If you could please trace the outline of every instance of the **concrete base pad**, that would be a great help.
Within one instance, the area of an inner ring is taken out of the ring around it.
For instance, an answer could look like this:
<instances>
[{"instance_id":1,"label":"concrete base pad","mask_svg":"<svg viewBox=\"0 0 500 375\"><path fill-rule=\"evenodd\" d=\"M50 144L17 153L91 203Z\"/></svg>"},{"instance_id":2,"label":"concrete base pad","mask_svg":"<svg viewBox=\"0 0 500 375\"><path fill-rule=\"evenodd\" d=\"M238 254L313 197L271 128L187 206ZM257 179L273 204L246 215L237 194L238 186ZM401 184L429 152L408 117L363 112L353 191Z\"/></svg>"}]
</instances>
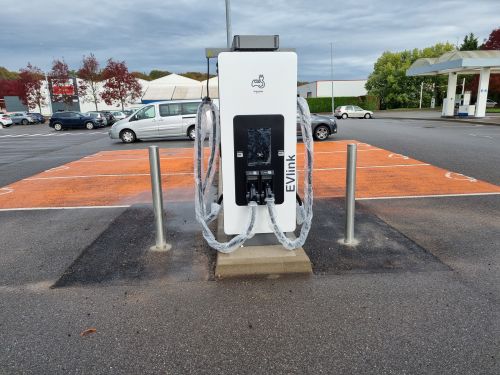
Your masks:
<instances>
[{"instance_id":1,"label":"concrete base pad","mask_svg":"<svg viewBox=\"0 0 500 375\"><path fill-rule=\"evenodd\" d=\"M259 246L248 246L242 247L230 254L218 253L215 272L215 277L219 279L245 277L277 277L285 275L308 275L312 273L311 263L308 256L302 248L292 251L286 250L282 245L261 245Z\"/></svg>"}]
</instances>

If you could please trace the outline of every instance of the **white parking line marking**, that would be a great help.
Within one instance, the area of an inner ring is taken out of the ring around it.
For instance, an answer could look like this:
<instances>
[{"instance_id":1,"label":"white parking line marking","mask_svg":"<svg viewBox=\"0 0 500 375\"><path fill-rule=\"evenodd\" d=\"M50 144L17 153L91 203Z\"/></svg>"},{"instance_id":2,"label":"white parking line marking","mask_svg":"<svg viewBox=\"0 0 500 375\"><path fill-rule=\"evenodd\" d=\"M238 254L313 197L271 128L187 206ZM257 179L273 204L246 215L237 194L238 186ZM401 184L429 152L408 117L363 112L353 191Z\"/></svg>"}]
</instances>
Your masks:
<instances>
[{"instance_id":1,"label":"white parking line marking","mask_svg":"<svg viewBox=\"0 0 500 375\"><path fill-rule=\"evenodd\" d=\"M9 187L2 187L4 188L0 188L0 195L3 195L8 194L14 192L14 189Z\"/></svg>"},{"instance_id":2,"label":"white parking line marking","mask_svg":"<svg viewBox=\"0 0 500 375\"><path fill-rule=\"evenodd\" d=\"M39 177L27 178L20 181L33 181L40 180L71 179L86 178L109 177L137 177L150 176L150 173L139 173L135 174L110 174L88 175L62 176L44 177ZM162 173L162 176L191 175L195 174L192 172L179 172L175 173Z\"/></svg>"},{"instance_id":3,"label":"white parking line marking","mask_svg":"<svg viewBox=\"0 0 500 375\"><path fill-rule=\"evenodd\" d=\"M65 170L69 169L69 166L65 165L62 165L62 166L51 168L44 171L43 173L47 172L51 172L56 171Z\"/></svg>"},{"instance_id":4,"label":"white parking line marking","mask_svg":"<svg viewBox=\"0 0 500 375\"><path fill-rule=\"evenodd\" d=\"M471 133L471 134L468 135L475 137L484 138L493 139L493 137L489 135L483 135Z\"/></svg>"},{"instance_id":5,"label":"white parking line marking","mask_svg":"<svg viewBox=\"0 0 500 375\"><path fill-rule=\"evenodd\" d=\"M409 157L404 155L395 153L392 153L388 155L388 158L394 158L398 159L398 158L406 160L410 159L409 158Z\"/></svg>"},{"instance_id":6,"label":"white parking line marking","mask_svg":"<svg viewBox=\"0 0 500 375\"><path fill-rule=\"evenodd\" d=\"M59 210L80 209L90 209L99 208L97 209L106 208L127 208L131 206L129 205L113 205L109 206L84 206L62 207L40 207L18 208L12 208L0 209L0 212L17 211L22 211L43 210Z\"/></svg>"},{"instance_id":7,"label":"white parking line marking","mask_svg":"<svg viewBox=\"0 0 500 375\"><path fill-rule=\"evenodd\" d=\"M403 196L380 197L355 198L357 201L370 200L374 200L395 199L409 199L418 198L451 197L456 197L477 196L481 196L500 195L500 192L491 192L489 193L473 193L443 194L425 195Z\"/></svg>"},{"instance_id":8,"label":"white parking line marking","mask_svg":"<svg viewBox=\"0 0 500 375\"><path fill-rule=\"evenodd\" d=\"M73 162L76 163L87 163L104 162L125 161L150 160L147 158L126 158L124 159L110 159L90 160L80 160ZM166 157L164 158L160 157L161 160L165 160L184 159L193 159L193 157Z\"/></svg>"},{"instance_id":9,"label":"white parking line marking","mask_svg":"<svg viewBox=\"0 0 500 375\"><path fill-rule=\"evenodd\" d=\"M431 164L424 163L421 163L417 164L412 164L392 165L385 165L365 166L357 166L356 169L368 169L375 168L373 169L380 168L384 168L405 167L415 167L424 166L428 166ZM335 167L333 168L315 168L312 170L316 171L320 171L339 170L344 170L347 168L345 167ZM299 169L299 171L304 171L304 169Z\"/></svg>"},{"instance_id":10,"label":"white parking line marking","mask_svg":"<svg viewBox=\"0 0 500 375\"><path fill-rule=\"evenodd\" d=\"M447 172L445 175L447 178L456 180L473 182L477 182L478 180L472 177L464 175L464 174L452 172Z\"/></svg>"},{"instance_id":11,"label":"white parking line marking","mask_svg":"<svg viewBox=\"0 0 500 375\"><path fill-rule=\"evenodd\" d=\"M19 134L5 135L1 135L0 138L16 138L31 137L35 137L39 136L40 137L57 136L78 135L88 135L103 134L107 134L107 132L85 132L71 133L67 132L69 133L59 133L31 134Z\"/></svg>"}]
</instances>

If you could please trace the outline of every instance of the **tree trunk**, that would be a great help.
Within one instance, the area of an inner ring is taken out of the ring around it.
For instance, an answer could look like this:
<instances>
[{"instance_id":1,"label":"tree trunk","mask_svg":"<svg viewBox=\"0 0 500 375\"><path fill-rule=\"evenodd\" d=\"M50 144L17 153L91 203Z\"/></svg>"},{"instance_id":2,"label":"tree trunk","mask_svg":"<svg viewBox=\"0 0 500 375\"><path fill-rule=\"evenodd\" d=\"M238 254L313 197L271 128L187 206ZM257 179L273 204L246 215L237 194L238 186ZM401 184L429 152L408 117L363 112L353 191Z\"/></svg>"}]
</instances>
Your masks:
<instances>
[{"instance_id":1,"label":"tree trunk","mask_svg":"<svg viewBox=\"0 0 500 375\"><path fill-rule=\"evenodd\" d=\"M96 111L98 111L98 106L96 98L94 96L94 102Z\"/></svg>"}]
</instances>

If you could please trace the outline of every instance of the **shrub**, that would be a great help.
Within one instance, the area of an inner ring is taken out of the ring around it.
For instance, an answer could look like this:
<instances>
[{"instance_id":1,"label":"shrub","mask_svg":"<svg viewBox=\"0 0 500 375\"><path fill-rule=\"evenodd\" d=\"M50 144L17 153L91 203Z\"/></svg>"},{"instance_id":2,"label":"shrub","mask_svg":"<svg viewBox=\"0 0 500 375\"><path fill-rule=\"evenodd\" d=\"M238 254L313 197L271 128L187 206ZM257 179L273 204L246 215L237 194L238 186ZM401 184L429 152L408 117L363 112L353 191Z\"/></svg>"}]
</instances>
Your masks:
<instances>
[{"instance_id":1,"label":"shrub","mask_svg":"<svg viewBox=\"0 0 500 375\"><path fill-rule=\"evenodd\" d=\"M335 97L334 102L335 107L347 105L356 105L361 107L367 110L375 110L379 109L379 102L377 97L373 96L361 96L359 97ZM318 97L316 98L308 98L306 99L309 105L311 113L332 112L331 103L331 97Z\"/></svg>"}]
</instances>

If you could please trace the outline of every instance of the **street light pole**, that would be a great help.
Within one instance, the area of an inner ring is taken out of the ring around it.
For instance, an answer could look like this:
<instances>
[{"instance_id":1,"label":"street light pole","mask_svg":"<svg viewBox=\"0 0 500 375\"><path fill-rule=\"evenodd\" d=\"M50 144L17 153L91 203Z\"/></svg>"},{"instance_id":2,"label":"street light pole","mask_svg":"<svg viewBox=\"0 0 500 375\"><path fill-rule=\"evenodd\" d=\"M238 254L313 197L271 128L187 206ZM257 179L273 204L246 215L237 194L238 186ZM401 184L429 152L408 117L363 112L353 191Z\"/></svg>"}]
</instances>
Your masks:
<instances>
[{"instance_id":1,"label":"street light pole","mask_svg":"<svg viewBox=\"0 0 500 375\"><path fill-rule=\"evenodd\" d=\"M420 97L419 107L421 110L422 106L422 101L423 89L424 83L422 80L421 84Z\"/></svg>"},{"instance_id":2,"label":"street light pole","mask_svg":"<svg viewBox=\"0 0 500 375\"><path fill-rule=\"evenodd\" d=\"M333 42L330 43L331 51L331 93L332 97L331 101L332 107L332 114L334 114L335 107L334 106L334 97L333 78Z\"/></svg>"},{"instance_id":3,"label":"street light pole","mask_svg":"<svg viewBox=\"0 0 500 375\"><path fill-rule=\"evenodd\" d=\"M231 7L230 0L225 0L226 12L226 23L227 43L227 49L231 48L232 41L231 18Z\"/></svg>"},{"instance_id":4,"label":"street light pole","mask_svg":"<svg viewBox=\"0 0 500 375\"><path fill-rule=\"evenodd\" d=\"M50 115L54 114L53 113L52 104L52 100L51 96L49 83L47 73L43 73L45 74L45 79L47 87L48 99L48 104Z\"/></svg>"}]
</instances>

